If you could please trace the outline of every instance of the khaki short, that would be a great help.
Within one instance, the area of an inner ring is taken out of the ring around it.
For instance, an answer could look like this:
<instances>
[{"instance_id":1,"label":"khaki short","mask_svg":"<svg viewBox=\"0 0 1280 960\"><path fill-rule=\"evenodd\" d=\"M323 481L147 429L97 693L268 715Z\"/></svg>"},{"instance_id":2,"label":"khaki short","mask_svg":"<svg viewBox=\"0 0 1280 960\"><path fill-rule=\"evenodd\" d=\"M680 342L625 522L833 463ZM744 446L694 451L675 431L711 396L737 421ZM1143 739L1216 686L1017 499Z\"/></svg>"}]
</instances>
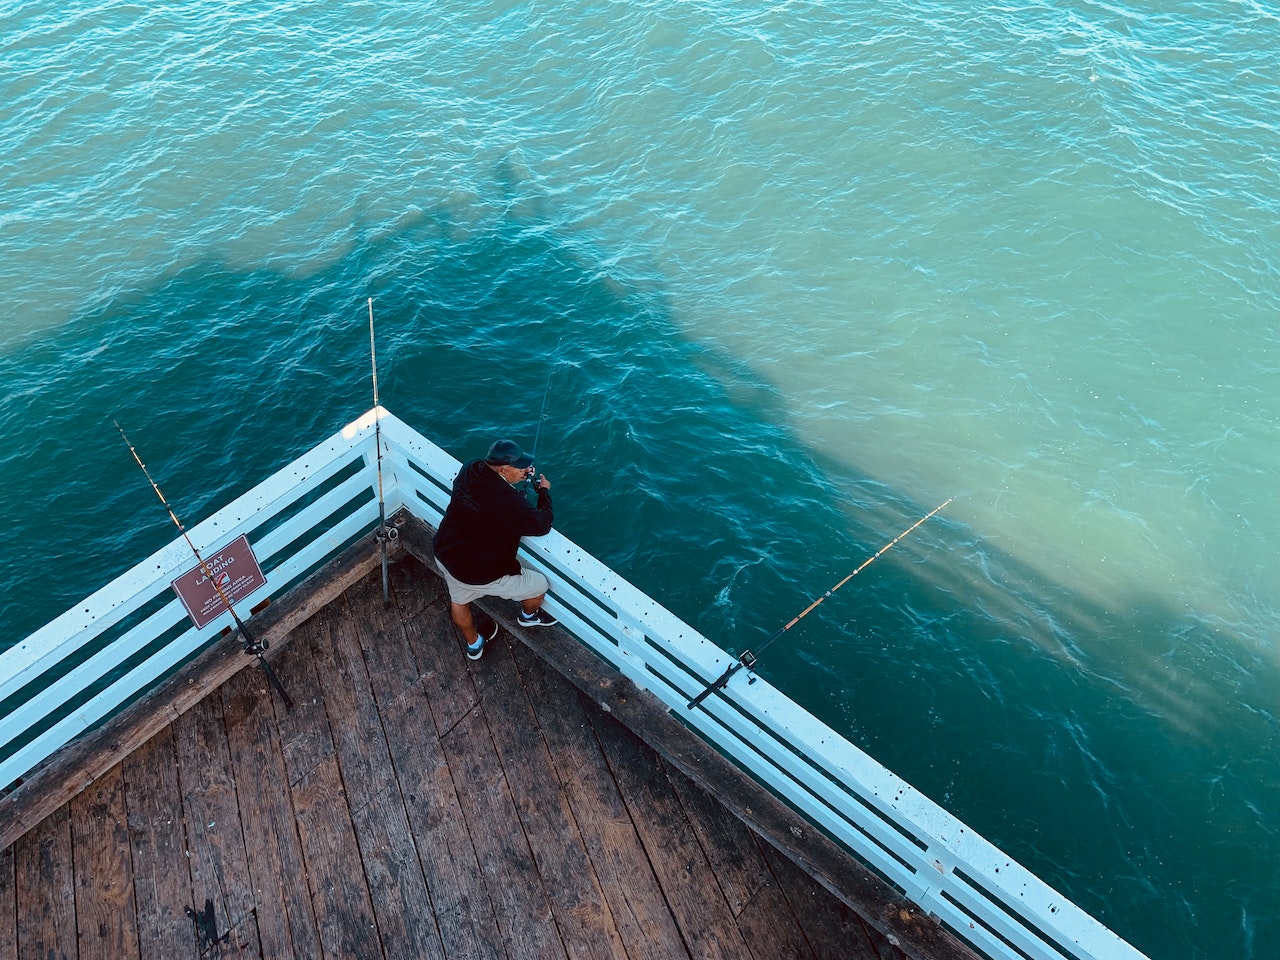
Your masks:
<instances>
[{"instance_id":1,"label":"khaki short","mask_svg":"<svg viewBox=\"0 0 1280 960\"><path fill-rule=\"evenodd\" d=\"M490 596L519 601L540 596L549 590L549 581L542 573L522 567L521 575L507 575L487 584L481 585L466 584L454 578L437 558L437 565L447 585L451 601L456 604L467 604L483 597Z\"/></svg>"}]
</instances>

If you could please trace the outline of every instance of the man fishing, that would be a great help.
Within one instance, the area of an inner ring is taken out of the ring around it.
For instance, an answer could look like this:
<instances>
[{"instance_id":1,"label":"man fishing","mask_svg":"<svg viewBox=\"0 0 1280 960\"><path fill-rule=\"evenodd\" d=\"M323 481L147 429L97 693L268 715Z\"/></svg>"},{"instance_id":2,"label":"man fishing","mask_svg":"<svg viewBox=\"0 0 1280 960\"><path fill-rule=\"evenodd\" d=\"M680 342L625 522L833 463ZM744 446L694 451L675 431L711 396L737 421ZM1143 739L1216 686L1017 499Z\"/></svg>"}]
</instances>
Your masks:
<instances>
[{"instance_id":1,"label":"man fishing","mask_svg":"<svg viewBox=\"0 0 1280 960\"><path fill-rule=\"evenodd\" d=\"M467 646L468 659L480 660L486 642L497 636L498 624L481 612L479 628L470 603L486 595L519 601L522 607L516 621L524 627L551 626L558 621L541 607L550 583L542 573L523 568L516 557L521 537L546 535L552 528L553 516L550 483L542 474L536 480L537 503L532 506L514 485L533 476L533 459L511 440L493 442L485 458L467 462L454 480L451 498L432 545L450 594L452 619Z\"/></svg>"}]
</instances>

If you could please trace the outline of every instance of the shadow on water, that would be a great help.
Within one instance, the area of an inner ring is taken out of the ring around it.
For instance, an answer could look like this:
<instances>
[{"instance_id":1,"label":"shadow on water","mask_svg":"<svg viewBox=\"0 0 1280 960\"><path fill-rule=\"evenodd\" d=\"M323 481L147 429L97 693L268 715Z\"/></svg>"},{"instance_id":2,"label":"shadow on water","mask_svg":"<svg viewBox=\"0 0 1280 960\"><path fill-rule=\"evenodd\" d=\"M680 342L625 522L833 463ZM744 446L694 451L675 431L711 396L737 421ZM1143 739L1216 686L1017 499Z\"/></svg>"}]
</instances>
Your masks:
<instances>
[{"instance_id":1,"label":"shadow on water","mask_svg":"<svg viewBox=\"0 0 1280 960\"><path fill-rule=\"evenodd\" d=\"M383 405L462 459L480 454L498 434L531 446L548 382L539 461L554 483L560 529L724 647L739 651L759 641L931 507L798 442L775 387L713 343L684 340L662 290L617 275L590 245L554 235L536 209L513 208L483 225L419 213L389 229L367 226L352 249L315 274L246 273L212 261L183 268L128 302L115 302L0 360L6 394L0 401L0 522L11 535L1 560L0 645L15 642L171 539L175 532L110 422L117 417L184 522L193 524L371 406L365 296L375 297ZM1248 939L1243 928L1275 913L1274 827L1258 840L1279 780L1274 762L1273 664L1232 660L1243 647L1145 596L1125 611L1099 610L982 541L979 533L941 515L885 556L768 652L762 674L1154 956L1183 954L1191 941L1207 956Z\"/></svg>"}]
</instances>

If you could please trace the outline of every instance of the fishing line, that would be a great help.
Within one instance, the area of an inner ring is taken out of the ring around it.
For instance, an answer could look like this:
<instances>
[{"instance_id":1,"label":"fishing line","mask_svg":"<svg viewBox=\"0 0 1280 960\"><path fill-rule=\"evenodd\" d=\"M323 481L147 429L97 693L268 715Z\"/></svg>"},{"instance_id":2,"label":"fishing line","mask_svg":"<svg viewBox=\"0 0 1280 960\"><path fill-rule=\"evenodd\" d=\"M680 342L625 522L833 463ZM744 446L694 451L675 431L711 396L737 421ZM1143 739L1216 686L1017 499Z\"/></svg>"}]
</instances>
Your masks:
<instances>
[{"instance_id":1,"label":"fishing line","mask_svg":"<svg viewBox=\"0 0 1280 960\"><path fill-rule=\"evenodd\" d=\"M243 651L248 655L257 656L271 684L280 695L287 709L292 709L293 702L263 654L269 647L268 641L255 639L237 614L232 604L191 539L186 530L117 421L111 418L126 445L170 517L197 559L201 571L210 582L241 634Z\"/></svg>"},{"instance_id":2,"label":"fishing line","mask_svg":"<svg viewBox=\"0 0 1280 960\"><path fill-rule=\"evenodd\" d=\"M949 498L917 521L880 549L835 585L813 601L798 614L759 645L754 652L746 649L720 676L686 705L691 710L716 690L724 688L731 676L744 667L750 672L755 667L757 655L786 632L888 550L952 502L954 498Z\"/></svg>"},{"instance_id":3,"label":"fishing line","mask_svg":"<svg viewBox=\"0 0 1280 960\"><path fill-rule=\"evenodd\" d=\"M368 297L370 345L375 423L376 466L379 510L379 525L377 536L381 550L381 567L384 602L384 608L389 603L388 534L386 523L382 470L382 450L380 438L380 413L372 298Z\"/></svg>"},{"instance_id":4,"label":"fishing line","mask_svg":"<svg viewBox=\"0 0 1280 960\"><path fill-rule=\"evenodd\" d=\"M544 392L535 430L533 444L530 450L530 455L533 459L532 465L536 465L541 430L545 418L551 383L557 364L553 363L549 370L544 388ZM537 472L535 468L534 474L521 481L526 485L523 493L526 497L537 489L535 479ZM558 355L560 345L563 341L562 337L557 344L556 352Z\"/></svg>"},{"instance_id":5,"label":"fishing line","mask_svg":"<svg viewBox=\"0 0 1280 960\"><path fill-rule=\"evenodd\" d=\"M532 456L536 457L542 425L545 418L545 414L552 377L555 369L554 364L548 373L544 390L544 394L536 427L533 445L530 452Z\"/></svg>"},{"instance_id":6,"label":"fishing line","mask_svg":"<svg viewBox=\"0 0 1280 960\"><path fill-rule=\"evenodd\" d=\"M533 445L530 452L535 458L538 451L541 430L545 417L551 383L553 376L558 365L558 360L549 369L544 389L544 393L536 427ZM558 340L555 353L558 357L563 341L563 336Z\"/></svg>"}]
</instances>

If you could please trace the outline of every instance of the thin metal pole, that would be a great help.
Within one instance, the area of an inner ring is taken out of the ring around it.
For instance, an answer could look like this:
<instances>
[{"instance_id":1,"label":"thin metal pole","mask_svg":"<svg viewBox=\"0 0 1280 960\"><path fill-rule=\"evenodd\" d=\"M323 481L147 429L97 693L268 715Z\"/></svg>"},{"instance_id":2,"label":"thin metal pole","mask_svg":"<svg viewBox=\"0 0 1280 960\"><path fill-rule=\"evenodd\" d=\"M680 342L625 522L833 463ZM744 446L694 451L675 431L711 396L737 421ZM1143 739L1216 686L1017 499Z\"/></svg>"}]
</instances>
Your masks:
<instances>
[{"instance_id":1,"label":"thin metal pole","mask_svg":"<svg viewBox=\"0 0 1280 960\"><path fill-rule=\"evenodd\" d=\"M756 651L746 650L716 679L687 704L687 709L692 709L703 701L713 692L724 687L733 674L744 667L749 671L754 668L757 655L868 566L884 553L949 504L955 498L949 498L910 526L823 594L814 600L803 610L759 645Z\"/></svg>"},{"instance_id":2,"label":"thin metal pole","mask_svg":"<svg viewBox=\"0 0 1280 960\"><path fill-rule=\"evenodd\" d=\"M376 463L379 507L379 528L377 536L380 543L382 582L385 606L389 605L389 579L387 533L381 462L382 452L380 437L380 413L372 298L368 297L368 306L375 424Z\"/></svg>"},{"instance_id":3,"label":"thin metal pole","mask_svg":"<svg viewBox=\"0 0 1280 960\"><path fill-rule=\"evenodd\" d=\"M159 499L195 556L202 572L211 584L242 635L242 646L245 653L257 657L272 684L289 710L294 704L263 654L269 646L267 641L254 638L236 612L232 603L225 593L188 534L186 530L117 421L113 418L113 423Z\"/></svg>"}]
</instances>

